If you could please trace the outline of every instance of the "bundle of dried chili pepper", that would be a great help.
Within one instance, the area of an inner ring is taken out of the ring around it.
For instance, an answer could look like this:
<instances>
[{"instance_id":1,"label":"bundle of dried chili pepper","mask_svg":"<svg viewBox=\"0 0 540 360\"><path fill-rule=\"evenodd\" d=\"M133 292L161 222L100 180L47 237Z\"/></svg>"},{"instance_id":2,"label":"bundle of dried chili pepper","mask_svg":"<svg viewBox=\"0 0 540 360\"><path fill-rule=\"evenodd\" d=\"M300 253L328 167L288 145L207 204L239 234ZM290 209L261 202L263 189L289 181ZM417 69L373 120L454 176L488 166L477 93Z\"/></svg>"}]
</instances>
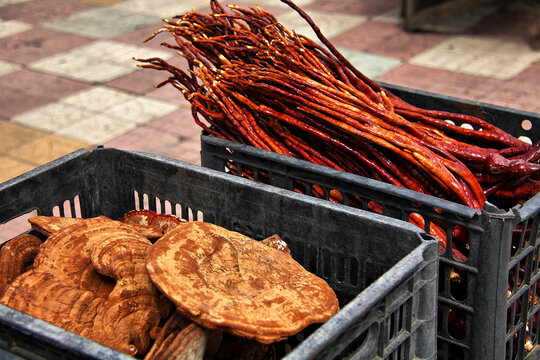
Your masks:
<instances>
[{"instance_id":1,"label":"bundle of dried chili pepper","mask_svg":"<svg viewBox=\"0 0 540 360\"><path fill-rule=\"evenodd\" d=\"M257 7L246 9L230 5L228 11L216 0L210 0L210 14L202 14L195 11L164 21L163 28L151 36L147 41L162 33L171 34L173 42L161 44L175 51L187 60L188 68L180 69L159 58L139 59L139 66L169 72L170 77L157 86L170 84L177 88L191 104L194 121L207 131L218 137L376 179L480 209L486 200L507 206L524 202L537 193L540 185L540 144L527 144L498 128L474 116L422 109L407 103L364 75L346 60L323 35L306 13L289 0L281 0L297 11L312 27L321 43L287 30L273 15ZM469 124L473 129L465 128L461 124Z\"/></svg>"}]
</instances>

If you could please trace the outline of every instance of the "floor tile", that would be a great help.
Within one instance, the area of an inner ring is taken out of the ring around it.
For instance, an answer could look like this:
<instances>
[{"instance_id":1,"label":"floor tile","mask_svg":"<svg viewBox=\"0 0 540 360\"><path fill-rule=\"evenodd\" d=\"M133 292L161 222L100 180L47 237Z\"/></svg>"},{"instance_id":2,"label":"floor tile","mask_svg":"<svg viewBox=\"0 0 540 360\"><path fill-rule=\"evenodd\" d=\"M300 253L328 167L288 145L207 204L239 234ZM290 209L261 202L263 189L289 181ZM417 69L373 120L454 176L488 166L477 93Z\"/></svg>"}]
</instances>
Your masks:
<instances>
[{"instance_id":1,"label":"floor tile","mask_svg":"<svg viewBox=\"0 0 540 360\"><path fill-rule=\"evenodd\" d=\"M114 106L134 100L136 97L123 91L112 89L104 86L100 86L86 90L65 98L61 100L62 103L77 107L87 111L100 112L107 110Z\"/></svg>"},{"instance_id":2,"label":"floor tile","mask_svg":"<svg viewBox=\"0 0 540 360\"><path fill-rule=\"evenodd\" d=\"M50 100L42 96L31 95L10 89L0 88L0 116L7 117L11 117L17 114L19 114L25 111L39 106L45 104L50 101Z\"/></svg>"},{"instance_id":3,"label":"floor tile","mask_svg":"<svg viewBox=\"0 0 540 360\"><path fill-rule=\"evenodd\" d=\"M1 19L0 20L0 38L3 38L9 36L32 29L32 25L30 24L14 20L9 20L5 21Z\"/></svg>"},{"instance_id":4,"label":"floor tile","mask_svg":"<svg viewBox=\"0 0 540 360\"><path fill-rule=\"evenodd\" d=\"M22 68L21 65L5 61L0 60L0 76L4 76L5 75L10 74L17 71Z\"/></svg>"},{"instance_id":5,"label":"floor tile","mask_svg":"<svg viewBox=\"0 0 540 360\"><path fill-rule=\"evenodd\" d=\"M138 124L143 124L167 114L177 109L177 105L154 99L142 97L138 97L129 101L125 101L119 104L113 106L103 112L104 114Z\"/></svg>"},{"instance_id":6,"label":"floor tile","mask_svg":"<svg viewBox=\"0 0 540 360\"><path fill-rule=\"evenodd\" d=\"M13 19L33 24L34 26L59 19L81 11L87 10L94 7L94 5L74 1L56 0L35 0L16 3L6 6L1 9L2 17L5 20L13 20Z\"/></svg>"},{"instance_id":7,"label":"floor tile","mask_svg":"<svg viewBox=\"0 0 540 360\"><path fill-rule=\"evenodd\" d=\"M523 81L521 82L501 82L500 86L491 87L490 91L480 98L480 101L505 107L532 112L540 113L540 105L538 101L540 97L540 83L531 81Z\"/></svg>"},{"instance_id":8,"label":"floor tile","mask_svg":"<svg viewBox=\"0 0 540 360\"><path fill-rule=\"evenodd\" d=\"M13 117L12 121L20 124L47 132L56 133L65 128L93 116L92 111L82 109L59 101L47 104Z\"/></svg>"},{"instance_id":9,"label":"floor tile","mask_svg":"<svg viewBox=\"0 0 540 360\"><path fill-rule=\"evenodd\" d=\"M77 0L84 3L87 3L97 5L102 5L102 6L115 4L121 2L125 0Z\"/></svg>"},{"instance_id":10,"label":"floor tile","mask_svg":"<svg viewBox=\"0 0 540 360\"><path fill-rule=\"evenodd\" d=\"M397 24L401 24L403 19L401 15L401 6L396 6L392 8L373 17L372 20Z\"/></svg>"},{"instance_id":11,"label":"floor tile","mask_svg":"<svg viewBox=\"0 0 540 360\"><path fill-rule=\"evenodd\" d=\"M21 175L36 167L35 165L4 155L0 154L0 183L4 182L13 178L19 175Z\"/></svg>"},{"instance_id":12,"label":"floor tile","mask_svg":"<svg viewBox=\"0 0 540 360\"><path fill-rule=\"evenodd\" d=\"M285 8L289 8L289 6L285 3L273 0L249 0L249 3L255 6L259 6L264 9L265 6L281 7ZM298 7L302 8L306 7L314 2L316 0L294 0L294 2Z\"/></svg>"},{"instance_id":13,"label":"floor tile","mask_svg":"<svg viewBox=\"0 0 540 360\"><path fill-rule=\"evenodd\" d=\"M528 84L538 85L540 77L540 60L539 60L517 75L512 79L512 83L519 84L530 83Z\"/></svg>"},{"instance_id":14,"label":"floor tile","mask_svg":"<svg viewBox=\"0 0 540 360\"><path fill-rule=\"evenodd\" d=\"M157 31L162 28L163 23L159 22L151 25L145 26L129 32L126 32L120 35L116 36L110 39L112 40L124 43L132 44L138 46L150 47L163 50L164 49L160 44L161 42L166 40L166 36L163 34L155 38L151 41L145 42L144 41Z\"/></svg>"},{"instance_id":15,"label":"floor tile","mask_svg":"<svg viewBox=\"0 0 540 360\"><path fill-rule=\"evenodd\" d=\"M185 104L179 107L179 109L164 116L148 123L147 126L158 129L163 132L169 134L173 134L184 140L192 140L196 141L198 140L203 129L198 125L197 125L192 117L190 104L186 102Z\"/></svg>"},{"instance_id":16,"label":"floor tile","mask_svg":"<svg viewBox=\"0 0 540 360\"><path fill-rule=\"evenodd\" d=\"M150 49L145 47L121 43L116 41L106 40L98 40L83 48L76 49L71 53L77 56L97 57L97 56L107 62L124 65L135 69L139 63L132 58L142 58L159 57L165 60L173 56L174 52L164 50Z\"/></svg>"},{"instance_id":17,"label":"floor tile","mask_svg":"<svg viewBox=\"0 0 540 360\"><path fill-rule=\"evenodd\" d=\"M402 61L407 61L412 57L429 49L447 39L448 35L434 34L406 33L402 31L402 25L383 21L369 21L342 34L331 40L334 45L364 51L371 53L390 57L398 59ZM363 34L371 34L367 37Z\"/></svg>"},{"instance_id":18,"label":"floor tile","mask_svg":"<svg viewBox=\"0 0 540 360\"><path fill-rule=\"evenodd\" d=\"M83 90L88 89L91 85L86 83L35 71L26 68L0 77L0 87L11 89L32 95L43 97L48 99L55 100Z\"/></svg>"},{"instance_id":19,"label":"floor tile","mask_svg":"<svg viewBox=\"0 0 540 360\"><path fill-rule=\"evenodd\" d=\"M371 54L366 52L354 50L353 49L337 48L353 66L359 70L365 75L371 78L374 78L380 76L389 71L401 65L403 63L399 59Z\"/></svg>"},{"instance_id":20,"label":"floor tile","mask_svg":"<svg viewBox=\"0 0 540 360\"><path fill-rule=\"evenodd\" d=\"M411 63L426 66L464 73L489 77L500 79L509 79L521 72L534 62L540 59L540 51L532 51L527 45L518 43L486 39L474 38L460 36L458 37L453 37L429 50L416 56L411 59Z\"/></svg>"},{"instance_id":21,"label":"floor tile","mask_svg":"<svg viewBox=\"0 0 540 360\"><path fill-rule=\"evenodd\" d=\"M187 12L191 12L194 7L197 12L208 13L209 1L202 1L196 2L192 1L172 0L156 0L152 1L142 0L128 0L112 6L114 8L122 10L130 11L159 18L171 18L176 15L182 15Z\"/></svg>"},{"instance_id":22,"label":"floor tile","mask_svg":"<svg viewBox=\"0 0 540 360\"><path fill-rule=\"evenodd\" d=\"M155 56L165 59L173 55L171 53L107 40L99 40L84 46L80 47L64 53L43 59L30 64L31 68L37 70L58 75L77 80L93 83L103 83L131 73L137 70L137 63L132 57L140 57L142 58Z\"/></svg>"},{"instance_id":23,"label":"floor tile","mask_svg":"<svg viewBox=\"0 0 540 360\"><path fill-rule=\"evenodd\" d=\"M60 135L95 145L101 144L134 128L138 123L142 123L164 115L176 109L175 105L168 104L157 100L141 98L116 90L103 87L95 87L63 99L40 107L13 117L11 121L34 128Z\"/></svg>"},{"instance_id":24,"label":"floor tile","mask_svg":"<svg viewBox=\"0 0 540 360\"><path fill-rule=\"evenodd\" d=\"M341 0L338 2L330 2L326 0L316 0L309 4L305 9L311 10L315 10L323 12L333 13L354 14L359 15L372 16L386 12L400 4L400 0L388 0L384 1L376 0L365 0L361 1L357 0Z\"/></svg>"},{"instance_id":25,"label":"floor tile","mask_svg":"<svg viewBox=\"0 0 540 360\"><path fill-rule=\"evenodd\" d=\"M143 95L154 90L156 85L166 79L166 77L164 73L158 71L144 70L136 71L131 74L118 78L105 84L106 86L129 92L129 93Z\"/></svg>"},{"instance_id":26,"label":"floor tile","mask_svg":"<svg viewBox=\"0 0 540 360\"><path fill-rule=\"evenodd\" d=\"M180 105L184 104L186 101L184 95L180 91L169 84L163 86L152 91L147 93L147 97L159 99L170 103L174 103Z\"/></svg>"},{"instance_id":27,"label":"floor tile","mask_svg":"<svg viewBox=\"0 0 540 360\"><path fill-rule=\"evenodd\" d=\"M2 7L14 4L26 2L31 1L32 0L0 0L0 7Z\"/></svg>"},{"instance_id":28,"label":"floor tile","mask_svg":"<svg viewBox=\"0 0 540 360\"><path fill-rule=\"evenodd\" d=\"M37 139L15 148L7 152L7 154L16 158L25 160L42 165L81 148L90 148L90 144L52 134Z\"/></svg>"},{"instance_id":29,"label":"floor tile","mask_svg":"<svg viewBox=\"0 0 540 360\"><path fill-rule=\"evenodd\" d=\"M141 126L105 143L104 146L127 150L141 151L146 152L163 154L165 149L173 146L179 142L178 137L172 134L165 133L149 126Z\"/></svg>"},{"instance_id":30,"label":"floor tile","mask_svg":"<svg viewBox=\"0 0 540 360\"><path fill-rule=\"evenodd\" d=\"M86 44L90 43L91 39L78 36L70 35L46 29L37 28L32 30L4 38L0 38L0 58L6 60L16 63L25 64L56 54L61 53Z\"/></svg>"},{"instance_id":31,"label":"floor tile","mask_svg":"<svg viewBox=\"0 0 540 360\"><path fill-rule=\"evenodd\" d=\"M112 7L102 7L93 9L75 14L69 17L60 19L43 25L44 27L59 31L88 37L98 39L107 39L129 31L155 23L159 23L160 19L156 17L139 14L129 11L129 9L124 10Z\"/></svg>"},{"instance_id":32,"label":"floor tile","mask_svg":"<svg viewBox=\"0 0 540 360\"><path fill-rule=\"evenodd\" d=\"M173 146L168 148L164 151L163 155L183 161L198 165L202 164L201 163L200 153L201 149L200 145L200 141L183 141Z\"/></svg>"},{"instance_id":33,"label":"floor tile","mask_svg":"<svg viewBox=\"0 0 540 360\"><path fill-rule=\"evenodd\" d=\"M75 80L98 84L113 80L118 77L126 75L130 73L134 70L116 63L105 62L97 58L81 58L65 52L64 54L44 59L29 65L32 69L62 76Z\"/></svg>"},{"instance_id":34,"label":"floor tile","mask_svg":"<svg viewBox=\"0 0 540 360\"><path fill-rule=\"evenodd\" d=\"M104 114L95 114L80 121L67 126L61 129L56 133L59 135L64 136L91 144L95 145L99 145L117 137L136 127L134 123L123 119L110 117Z\"/></svg>"},{"instance_id":35,"label":"floor tile","mask_svg":"<svg viewBox=\"0 0 540 360\"><path fill-rule=\"evenodd\" d=\"M375 80L381 81L386 83L408 87L414 89L424 89L428 92L436 81L443 81L438 78L440 72L445 72L442 70L434 69L416 65L408 64L403 64L403 65L395 69L376 78Z\"/></svg>"},{"instance_id":36,"label":"floor tile","mask_svg":"<svg viewBox=\"0 0 540 360\"><path fill-rule=\"evenodd\" d=\"M368 19L364 16L357 16L345 14L331 14L323 12L313 11L306 11L320 29L324 36L329 39L339 35L363 23ZM308 37L315 41L318 41L317 37L307 22L303 19L293 10L284 13L279 16L278 21L284 25L291 33L293 30L297 33Z\"/></svg>"},{"instance_id":37,"label":"floor tile","mask_svg":"<svg viewBox=\"0 0 540 360\"><path fill-rule=\"evenodd\" d=\"M179 105L156 99L136 96L126 92L106 87L95 87L89 90L84 91L69 97L62 99L61 103L95 113L102 113L110 117L136 124L142 124L167 114L177 109Z\"/></svg>"},{"instance_id":38,"label":"floor tile","mask_svg":"<svg viewBox=\"0 0 540 360\"><path fill-rule=\"evenodd\" d=\"M466 74L455 73L450 71L409 64L405 64L377 78L377 81L398 85L442 95L452 96L457 98L477 101L485 96L492 90L501 86L505 82L501 80Z\"/></svg>"},{"instance_id":39,"label":"floor tile","mask_svg":"<svg viewBox=\"0 0 540 360\"><path fill-rule=\"evenodd\" d=\"M48 135L48 133L41 131L22 125L12 122L0 122L0 153L6 153L11 150L17 148L35 140Z\"/></svg>"}]
</instances>

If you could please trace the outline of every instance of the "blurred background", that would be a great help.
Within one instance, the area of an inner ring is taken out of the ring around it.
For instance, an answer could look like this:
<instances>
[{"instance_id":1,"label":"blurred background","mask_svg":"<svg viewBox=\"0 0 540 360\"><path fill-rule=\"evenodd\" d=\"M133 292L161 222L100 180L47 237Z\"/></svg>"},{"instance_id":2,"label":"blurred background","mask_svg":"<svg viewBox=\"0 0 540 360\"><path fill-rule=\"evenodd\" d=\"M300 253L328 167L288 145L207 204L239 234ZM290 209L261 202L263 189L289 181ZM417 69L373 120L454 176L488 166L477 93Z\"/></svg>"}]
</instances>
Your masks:
<instances>
[{"instance_id":1,"label":"blurred background","mask_svg":"<svg viewBox=\"0 0 540 360\"><path fill-rule=\"evenodd\" d=\"M209 12L208 1L178 0L0 0L0 183L79 148L91 149L98 145L157 153L193 163L200 163L200 131L191 118L189 107L180 92L170 86L155 88L168 75L155 71L139 69L132 57L160 57L182 67L184 59L159 44L170 39L164 36L143 44L145 39L161 27L161 19L188 11ZM363 73L376 80L431 92L533 112L540 112L540 54L538 38L540 7L536 1L522 1L316 0L296 0L296 4L308 12L330 40ZM257 5L272 13L288 28L315 38L305 22L292 10L278 0L222 0L222 5L233 3L243 7Z\"/></svg>"}]
</instances>

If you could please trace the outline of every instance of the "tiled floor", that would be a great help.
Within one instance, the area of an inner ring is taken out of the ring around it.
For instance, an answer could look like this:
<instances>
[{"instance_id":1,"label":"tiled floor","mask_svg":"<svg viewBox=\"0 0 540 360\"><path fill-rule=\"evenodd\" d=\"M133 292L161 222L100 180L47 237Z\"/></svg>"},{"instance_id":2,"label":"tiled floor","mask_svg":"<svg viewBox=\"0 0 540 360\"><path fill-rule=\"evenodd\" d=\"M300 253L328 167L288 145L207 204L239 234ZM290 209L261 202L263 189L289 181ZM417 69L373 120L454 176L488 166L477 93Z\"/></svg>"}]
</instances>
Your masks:
<instances>
[{"instance_id":1,"label":"tiled floor","mask_svg":"<svg viewBox=\"0 0 540 360\"><path fill-rule=\"evenodd\" d=\"M166 75L138 68L132 57L163 57L180 66L184 59L158 45L160 41L142 42L161 26L161 19L193 10L207 13L209 2L204 0L0 0L0 183L78 148L91 148L100 145L158 153L199 164L199 129L191 119L189 107L178 91L170 87L154 88ZM529 46L539 15L520 3L503 10L488 6L471 10L439 23L447 32L412 33L404 31L400 14L401 0L296 0L298 4L310 14L326 35L358 69L373 79L418 89L540 113L540 53ZM240 0L233 2L241 6L258 5L272 13L289 28L313 37L312 32L296 13L278 0Z\"/></svg>"}]
</instances>

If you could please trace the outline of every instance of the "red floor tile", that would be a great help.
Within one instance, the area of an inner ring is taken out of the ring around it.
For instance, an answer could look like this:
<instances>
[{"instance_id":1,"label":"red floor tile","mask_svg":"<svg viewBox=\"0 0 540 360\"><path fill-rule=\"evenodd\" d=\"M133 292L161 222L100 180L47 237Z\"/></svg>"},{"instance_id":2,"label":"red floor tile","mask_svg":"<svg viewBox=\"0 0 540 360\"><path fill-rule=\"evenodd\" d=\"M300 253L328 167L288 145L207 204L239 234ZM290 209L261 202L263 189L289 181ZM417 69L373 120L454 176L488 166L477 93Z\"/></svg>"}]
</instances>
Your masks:
<instances>
[{"instance_id":1,"label":"red floor tile","mask_svg":"<svg viewBox=\"0 0 540 360\"><path fill-rule=\"evenodd\" d=\"M537 83L525 82L520 83L516 82L505 82L493 88L484 96L479 99L480 101L519 110L534 112L540 112L540 105L538 101L540 97L540 84Z\"/></svg>"},{"instance_id":2,"label":"red floor tile","mask_svg":"<svg viewBox=\"0 0 540 360\"><path fill-rule=\"evenodd\" d=\"M105 84L106 85L117 89L126 91L135 94L139 95L143 95L155 90L154 86L166 79L163 72L155 71L144 70L140 70L133 73L116 79Z\"/></svg>"},{"instance_id":3,"label":"red floor tile","mask_svg":"<svg viewBox=\"0 0 540 360\"><path fill-rule=\"evenodd\" d=\"M0 116L6 117L8 118L36 107L48 103L50 100L42 96L31 95L20 92L10 89L4 88L0 88Z\"/></svg>"},{"instance_id":4,"label":"red floor tile","mask_svg":"<svg viewBox=\"0 0 540 360\"><path fill-rule=\"evenodd\" d=\"M88 44L94 40L74 35L70 35L55 31L46 29L37 28L28 31L4 38L0 38L0 59L2 59L21 64L26 64L48 56L67 51L73 48Z\"/></svg>"},{"instance_id":5,"label":"red floor tile","mask_svg":"<svg viewBox=\"0 0 540 360\"><path fill-rule=\"evenodd\" d=\"M166 156L194 164L200 165L200 141L184 141L179 143L172 147L169 147L164 153Z\"/></svg>"},{"instance_id":6,"label":"red floor tile","mask_svg":"<svg viewBox=\"0 0 540 360\"><path fill-rule=\"evenodd\" d=\"M459 98L463 99L476 100L483 98L491 91L504 83L502 80L492 79L478 76L455 73L443 70L429 68L421 66L408 64L405 64L400 67L385 74L376 80L406 87Z\"/></svg>"},{"instance_id":7,"label":"red floor tile","mask_svg":"<svg viewBox=\"0 0 540 360\"><path fill-rule=\"evenodd\" d=\"M306 6L306 10L313 10L332 13L334 12L355 15L373 16L387 11L397 6L399 6L400 2L399 0L389 0L385 1L375 0L341 0L338 2L330 2L326 0L317 0Z\"/></svg>"},{"instance_id":8,"label":"red floor tile","mask_svg":"<svg viewBox=\"0 0 540 360\"><path fill-rule=\"evenodd\" d=\"M287 12L291 11L291 8L281 3L280 6L272 6L270 2L266 1L263 5L259 5L261 9L275 16L279 21L279 15ZM235 1L220 1L222 5L234 4L247 10L250 6L254 6L258 2L252 0L239 0ZM208 8L197 7L197 12L208 13Z\"/></svg>"},{"instance_id":9,"label":"red floor tile","mask_svg":"<svg viewBox=\"0 0 540 360\"><path fill-rule=\"evenodd\" d=\"M535 85L537 85L540 81L540 61L537 61L529 66L529 67L510 80L517 84L529 83Z\"/></svg>"},{"instance_id":10,"label":"red floor tile","mask_svg":"<svg viewBox=\"0 0 540 360\"><path fill-rule=\"evenodd\" d=\"M90 4L75 1L55 0L34 0L32 1L18 3L2 7L1 16L3 20L17 20L37 25L63 18L75 13L96 7Z\"/></svg>"},{"instance_id":11,"label":"red floor tile","mask_svg":"<svg viewBox=\"0 0 540 360\"><path fill-rule=\"evenodd\" d=\"M53 100L58 99L89 88L92 86L88 84L48 74L38 72L28 69L23 69L16 72L6 75L0 77L0 87L7 89L11 89L22 92L26 94L37 96Z\"/></svg>"},{"instance_id":12,"label":"red floor tile","mask_svg":"<svg viewBox=\"0 0 540 360\"><path fill-rule=\"evenodd\" d=\"M396 85L404 86L409 88L429 91L433 85L434 79L441 70L428 69L426 67L408 64L403 64L403 65L377 78L376 80Z\"/></svg>"},{"instance_id":13,"label":"red floor tile","mask_svg":"<svg viewBox=\"0 0 540 360\"><path fill-rule=\"evenodd\" d=\"M190 139L196 141L200 138L202 128L196 124L191 115L191 108L187 102L181 107L181 108L161 118L155 120L147 125L169 134L173 134L178 136L183 140Z\"/></svg>"},{"instance_id":14,"label":"red floor tile","mask_svg":"<svg viewBox=\"0 0 540 360\"><path fill-rule=\"evenodd\" d=\"M142 45L157 49L163 49L160 43L165 40L169 41L171 39L165 34L159 35L150 41L144 43L144 41L158 30L162 28L163 23L157 21L156 24L151 25L140 28L115 37L110 40L118 41L138 46Z\"/></svg>"},{"instance_id":15,"label":"red floor tile","mask_svg":"<svg viewBox=\"0 0 540 360\"><path fill-rule=\"evenodd\" d=\"M168 134L154 128L147 126L141 126L104 144L106 147L110 147L127 150L133 150L163 154L165 150L176 145L179 141L178 137L172 134Z\"/></svg>"},{"instance_id":16,"label":"red floor tile","mask_svg":"<svg viewBox=\"0 0 540 360\"><path fill-rule=\"evenodd\" d=\"M429 34L407 33L403 32L401 25L387 22L377 21L370 21L332 39L332 43L337 46L341 46L371 53L396 58L405 61L447 39L447 35L435 34Z\"/></svg>"},{"instance_id":17,"label":"red floor tile","mask_svg":"<svg viewBox=\"0 0 540 360\"><path fill-rule=\"evenodd\" d=\"M186 100L181 92L177 89L168 84L147 93L147 96L168 102L179 104L184 104Z\"/></svg>"}]
</instances>

